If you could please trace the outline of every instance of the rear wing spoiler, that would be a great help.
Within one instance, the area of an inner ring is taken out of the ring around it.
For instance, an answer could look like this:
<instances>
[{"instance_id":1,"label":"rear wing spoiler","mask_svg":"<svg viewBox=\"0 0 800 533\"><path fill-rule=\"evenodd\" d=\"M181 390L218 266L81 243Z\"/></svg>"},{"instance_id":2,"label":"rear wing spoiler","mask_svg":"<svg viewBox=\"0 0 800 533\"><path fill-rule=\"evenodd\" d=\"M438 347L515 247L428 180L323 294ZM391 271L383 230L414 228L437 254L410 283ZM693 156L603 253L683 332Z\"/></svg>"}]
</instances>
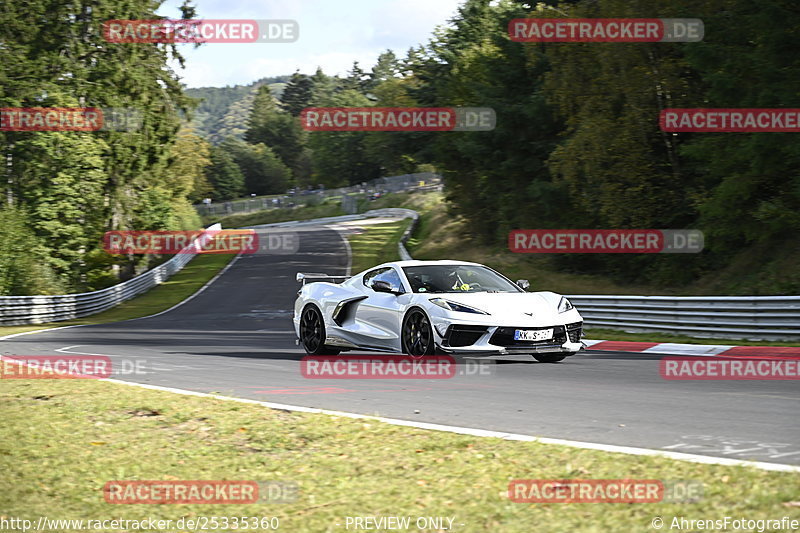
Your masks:
<instances>
[{"instance_id":1,"label":"rear wing spoiler","mask_svg":"<svg viewBox=\"0 0 800 533\"><path fill-rule=\"evenodd\" d=\"M352 276L342 275L329 275L322 273L304 273L298 272L296 275L296 281L301 282L304 286L307 281L334 280L339 280L343 281L348 279Z\"/></svg>"}]
</instances>

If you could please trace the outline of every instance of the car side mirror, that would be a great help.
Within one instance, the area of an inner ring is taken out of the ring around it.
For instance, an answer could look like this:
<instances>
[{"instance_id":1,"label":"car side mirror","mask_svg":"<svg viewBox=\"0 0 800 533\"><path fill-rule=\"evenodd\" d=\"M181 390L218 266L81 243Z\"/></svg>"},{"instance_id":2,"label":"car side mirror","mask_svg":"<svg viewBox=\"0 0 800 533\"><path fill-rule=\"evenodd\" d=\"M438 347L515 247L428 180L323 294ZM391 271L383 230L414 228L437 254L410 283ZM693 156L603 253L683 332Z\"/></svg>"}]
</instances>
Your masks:
<instances>
[{"instance_id":1,"label":"car side mirror","mask_svg":"<svg viewBox=\"0 0 800 533\"><path fill-rule=\"evenodd\" d=\"M529 280L525 279L521 279L516 281L516 285L517 285L524 290L526 290L530 287L530 283Z\"/></svg>"},{"instance_id":2,"label":"car side mirror","mask_svg":"<svg viewBox=\"0 0 800 533\"><path fill-rule=\"evenodd\" d=\"M371 288L376 292L386 293L398 295L403 293L402 289L399 291L394 289L389 282L381 280L377 280L372 283Z\"/></svg>"}]
</instances>

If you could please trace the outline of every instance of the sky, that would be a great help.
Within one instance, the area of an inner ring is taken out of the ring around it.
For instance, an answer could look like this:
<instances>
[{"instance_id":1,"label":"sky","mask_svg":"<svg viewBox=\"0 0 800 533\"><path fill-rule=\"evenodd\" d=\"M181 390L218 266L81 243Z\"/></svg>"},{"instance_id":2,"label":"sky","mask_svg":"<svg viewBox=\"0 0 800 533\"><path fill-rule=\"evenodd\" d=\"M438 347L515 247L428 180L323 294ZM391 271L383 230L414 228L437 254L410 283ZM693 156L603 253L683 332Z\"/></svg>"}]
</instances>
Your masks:
<instances>
[{"instance_id":1,"label":"sky","mask_svg":"<svg viewBox=\"0 0 800 533\"><path fill-rule=\"evenodd\" d=\"M428 42L436 26L446 24L463 0L194 0L199 19L293 19L299 24L299 39L292 43L254 43L250 44L208 43L196 49L190 44L179 44L179 50L186 59L186 69L173 65L187 87L220 87L239 84L248 84L263 77L293 74L298 68L301 73L313 74L319 65L328 75L345 74L356 60L366 72L372 67L381 52L391 48L399 57L404 57L408 48ZM158 10L158 15L179 19L181 0L167 0Z\"/></svg>"}]
</instances>

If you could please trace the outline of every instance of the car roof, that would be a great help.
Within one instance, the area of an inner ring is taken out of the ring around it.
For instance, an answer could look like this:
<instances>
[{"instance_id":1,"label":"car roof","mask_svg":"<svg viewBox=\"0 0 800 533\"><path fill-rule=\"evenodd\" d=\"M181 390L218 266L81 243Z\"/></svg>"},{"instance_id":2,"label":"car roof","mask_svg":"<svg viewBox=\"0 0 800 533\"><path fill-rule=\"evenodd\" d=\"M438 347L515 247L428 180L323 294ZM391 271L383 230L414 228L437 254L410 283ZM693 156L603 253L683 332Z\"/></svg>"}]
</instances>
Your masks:
<instances>
[{"instance_id":1,"label":"car roof","mask_svg":"<svg viewBox=\"0 0 800 533\"><path fill-rule=\"evenodd\" d=\"M390 262L379 265L373 268L392 266L403 268L404 267L436 265L462 265L483 266L478 263L454 260L403 260L399 261ZM373 270L371 268L367 270Z\"/></svg>"}]
</instances>

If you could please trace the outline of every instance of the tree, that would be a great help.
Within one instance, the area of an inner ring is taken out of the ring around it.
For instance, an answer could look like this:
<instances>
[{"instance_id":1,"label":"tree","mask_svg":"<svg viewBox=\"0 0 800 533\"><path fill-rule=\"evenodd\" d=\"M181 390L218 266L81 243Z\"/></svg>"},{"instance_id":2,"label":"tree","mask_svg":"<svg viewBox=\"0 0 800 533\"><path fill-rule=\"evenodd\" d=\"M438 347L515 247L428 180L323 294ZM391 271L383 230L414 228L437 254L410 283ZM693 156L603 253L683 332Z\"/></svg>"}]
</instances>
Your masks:
<instances>
[{"instance_id":1,"label":"tree","mask_svg":"<svg viewBox=\"0 0 800 533\"><path fill-rule=\"evenodd\" d=\"M345 90L357 91L358 92L365 95L368 91L370 86L370 78L368 74L364 72L359 65L359 61L354 61L352 69L348 73L347 77L343 80L342 87Z\"/></svg>"},{"instance_id":2,"label":"tree","mask_svg":"<svg viewBox=\"0 0 800 533\"><path fill-rule=\"evenodd\" d=\"M291 173L289 169L271 149L262 143L252 145L235 139L227 139L221 147L229 152L240 169L244 177L245 193L249 194L253 193L261 195L280 193L286 190Z\"/></svg>"},{"instance_id":3,"label":"tree","mask_svg":"<svg viewBox=\"0 0 800 533\"><path fill-rule=\"evenodd\" d=\"M155 19L155 5L147 0L132 0L123 6L109 0L100 0L88 4L34 0L23 3L4 4L0 14L0 62L4 65L0 77L0 107L85 107L134 109L141 118L138 131L56 132L0 132L0 150L6 167L0 188L5 201L28 215L31 228L47 251L50 267L56 272L66 291L88 288L97 268L109 268L99 263L87 263L86 258L98 250L104 230L134 228L139 224L143 198L152 190L164 190L170 177L168 172L170 152L183 116L190 112L191 102L183 93L179 78L169 67L172 60L181 65L183 60L175 44L111 44L103 39L100 23L110 19ZM187 5L181 7L183 17L192 18L195 10Z\"/></svg>"},{"instance_id":4,"label":"tree","mask_svg":"<svg viewBox=\"0 0 800 533\"><path fill-rule=\"evenodd\" d=\"M308 107L312 94L313 83L312 79L307 76L296 71L292 76L284 89L280 100L283 108L291 115L295 117L299 116L302 110Z\"/></svg>"},{"instance_id":5,"label":"tree","mask_svg":"<svg viewBox=\"0 0 800 533\"><path fill-rule=\"evenodd\" d=\"M776 248L795 241L800 225L800 146L796 135L789 133L711 134L676 134L682 145L681 152L694 178L704 188L695 196L700 213L700 222L707 235L708 247L728 256L748 244L757 244L767 248ZM800 21L796 3L783 0L767 0L757 3L720 0L712 3L704 19L707 34L721 35L725 38L707 39L686 49L687 61L702 79L707 91L700 107L725 108L774 108L797 107L797 81L800 77L800 58L796 52ZM797 285L786 290L797 290Z\"/></svg>"},{"instance_id":6,"label":"tree","mask_svg":"<svg viewBox=\"0 0 800 533\"><path fill-rule=\"evenodd\" d=\"M315 73L311 78L312 84L312 93L309 103L313 106L322 106L324 102L329 101L337 91L341 90L340 81L337 77L328 76L318 67Z\"/></svg>"},{"instance_id":7,"label":"tree","mask_svg":"<svg viewBox=\"0 0 800 533\"><path fill-rule=\"evenodd\" d=\"M291 169L297 168L298 161L297 159L301 152L304 140L304 133L297 118L286 112L279 109L275 99L267 87L261 87L255 97L246 132L244 137L247 142L253 144L263 144L275 152L283 164Z\"/></svg>"},{"instance_id":8,"label":"tree","mask_svg":"<svg viewBox=\"0 0 800 533\"><path fill-rule=\"evenodd\" d=\"M316 131L309 133L309 146L311 150L313 170L312 181L331 187L354 184L375 179L381 176L381 164L367 152L366 139L372 134L369 132ZM367 107L370 102L364 95L352 90L346 90L336 94L323 105L335 107Z\"/></svg>"},{"instance_id":9,"label":"tree","mask_svg":"<svg viewBox=\"0 0 800 533\"><path fill-rule=\"evenodd\" d=\"M376 63L372 69L369 81L369 88L373 89L382 83L387 81L396 79L400 71L399 61L392 50L387 50L380 54Z\"/></svg>"},{"instance_id":10,"label":"tree","mask_svg":"<svg viewBox=\"0 0 800 533\"><path fill-rule=\"evenodd\" d=\"M213 146L210 151L210 159L211 163L205 170L206 177L213 187L212 198L216 200L228 200L240 197L244 194L244 177L239 167L234 160L232 155L222 146Z\"/></svg>"},{"instance_id":11,"label":"tree","mask_svg":"<svg viewBox=\"0 0 800 533\"><path fill-rule=\"evenodd\" d=\"M210 144L200 137L194 134L192 128L184 127L179 132L171 152L172 159L169 169L169 176L165 184L172 192L175 197L188 199L193 202L197 202L208 196L213 188L206 178L205 169L211 162L209 158L210 154Z\"/></svg>"},{"instance_id":12,"label":"tree","mask_svg":"<svg viewBox=\"0 0 800 533\"><path fill-rule=\"evenodd\" d=\"M454 213L464 217L471 232L486 243L504 242L511 228L530 227L553 227L567 219L567 213L561 206L568 200L562 188L553 183L545 163L557 142L561 126L544 98L543 81L550 64L542 54L528 54L523 46L508 39L507 26L510 19L529 15L525 7L509 2L492 3L482 0L468 0L458 10L452 21L452 27L439 30L426 48L410 50L400 69L406 73L405 93L421 105L451 107L489 107L495 110L498 123L493 131L430 133L419 135L424 144L414 159L414 163L434 163L444 173L447 195ZM375 91L381 93L383 85Z\"/></svg>"},{"instance_id":13,"label":"tree","mask_svg":"<svg viewBox=\"0 0 800 533\"><path fill-rule=\"evenodd\" d=\"M47 248L29 225L30 214L12 206L0 207L0 295L20 295L59 294L64 291L64 285L60 283L58 277L50 265Z\"/></svg>"}]
</instances>

